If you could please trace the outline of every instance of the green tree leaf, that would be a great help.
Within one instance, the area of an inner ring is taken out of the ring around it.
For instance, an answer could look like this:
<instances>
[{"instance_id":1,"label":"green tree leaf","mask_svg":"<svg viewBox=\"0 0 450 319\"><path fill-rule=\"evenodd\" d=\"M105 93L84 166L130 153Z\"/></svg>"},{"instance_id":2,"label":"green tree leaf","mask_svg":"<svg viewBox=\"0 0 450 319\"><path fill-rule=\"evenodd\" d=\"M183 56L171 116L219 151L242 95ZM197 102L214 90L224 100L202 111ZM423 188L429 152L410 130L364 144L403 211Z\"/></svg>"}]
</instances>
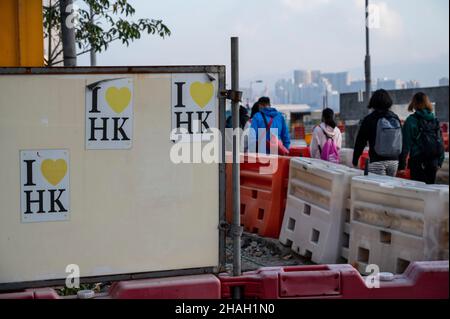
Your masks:
<instances>
[{"instance_id":1,"label":"green tree leaf","mask_svg":"<svg viewBox=\"0 0 450 319\"><path fill-rule=\"evenodd\" d=\"M141 38L143 34L154 35L164 38L172 35L170 30L160 19L139 19L135 21L131 19L137 13L133 6L128 3L128 0L79 0L74 3L77 3L80 8L78 12L78 17L79 23L76 27L75 33L77 45L79 52L77 55L82 55L91 51L102 52L107 50L111 42L118 40L129 46L130 43ZM51 66L61 62L59 58L61 51L61 29L60 24L61 14L58 0L49 0L48 5L44 6L43 10L44 22L44 38L48 40L48 55L46 61L47 66ZM82 9L92 7L92 17L89 9Z\"/></svg>"}]
</instances>

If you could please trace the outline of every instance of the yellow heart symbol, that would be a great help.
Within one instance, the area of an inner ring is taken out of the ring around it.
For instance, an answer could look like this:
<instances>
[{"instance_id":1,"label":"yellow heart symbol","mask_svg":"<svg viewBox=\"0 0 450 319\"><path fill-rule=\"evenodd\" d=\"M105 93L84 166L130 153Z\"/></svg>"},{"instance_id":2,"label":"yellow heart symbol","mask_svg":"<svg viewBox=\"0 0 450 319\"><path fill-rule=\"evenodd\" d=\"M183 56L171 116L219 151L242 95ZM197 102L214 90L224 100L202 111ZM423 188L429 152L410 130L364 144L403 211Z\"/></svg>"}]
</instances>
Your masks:
<instances>
[{"instance_id":1,"label":"yellow heart symbol","mask_svg":"<svg viewBox=\"0 0 450 319\"><path fill-rule=\"evenodd\" d=\"M210 82L208 83L195 82L191 84L190 89L190 94L192 98L195 102L200 108L203 108L209 103L213 96L214 92L214 87L213 83Z\"/></svg>"},{"instance_id":2,"label":"yellow heart symbol","mask_svg":"<svg viewBox=\"0 0 450 319\"><path fill-rule=\"evenodd\" d=\"M126 87L119 88L115 87L109 87L106 91L106 100L112 110L118 114L122 113L129 105L131 100L131 91Z\"/></svg>"},{"instance_id":3,"label":"yellow heart symbol","mask_svg":"<svg viewBox=\"0 0 450 319\"><path fill-rule=\"evenodd\" d=\"M48 182L54 186L58 185L65 176L67 172L67 164L65 160L61 159L55 160L47 159L42 162L41 166L41 170L42 174Z\"/></svg>"}]
</instances>

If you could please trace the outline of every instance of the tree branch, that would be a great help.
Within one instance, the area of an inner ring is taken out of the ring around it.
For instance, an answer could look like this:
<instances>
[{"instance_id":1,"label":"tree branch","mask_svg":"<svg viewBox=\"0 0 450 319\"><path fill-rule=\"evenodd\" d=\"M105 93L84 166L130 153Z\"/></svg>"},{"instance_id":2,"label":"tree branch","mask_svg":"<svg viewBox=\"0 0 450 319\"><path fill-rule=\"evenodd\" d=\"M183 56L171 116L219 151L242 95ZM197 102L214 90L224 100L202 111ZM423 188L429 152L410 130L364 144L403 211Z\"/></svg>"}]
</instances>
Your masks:
<instances>
[{"instance_id":1,"label":"tree branch","mask_svg":"<svg viewBox=\"0 0 450 319\"><path fill-rule=\"evenodd\" d=\"M79 56L83 54L85 54L91 51L92 49L90 48L88 49L87 49L79 53L77 53L77 56ZM115 37L117 38L114 38L111 40L105 43L109 44L119 39L119 37ZM100 52L102 51L97 51Z\"/></svg>"},{"instance_id":2,"label":"tree branch","mask_svg":"<svg viewBox=\"0 0 450 319\"><path fill-rule=\"evenodd\" d=\"M61 49L58 51L54 50L54 52L53 50L54 54L52 54L52 59L53 59L59 56L63 51L63 49Z\"/></svg>"},{"instance_id":3,"label":"tree branch","mask_svg":"<svg viewBox=\"0 0 450 319\"><path fill-rule=\"evenodd\" d=\"M64 60L58 60L60 61L52 62L52 64L50 66L58 64L64 62Z\"/></svg>"}]
</instances>

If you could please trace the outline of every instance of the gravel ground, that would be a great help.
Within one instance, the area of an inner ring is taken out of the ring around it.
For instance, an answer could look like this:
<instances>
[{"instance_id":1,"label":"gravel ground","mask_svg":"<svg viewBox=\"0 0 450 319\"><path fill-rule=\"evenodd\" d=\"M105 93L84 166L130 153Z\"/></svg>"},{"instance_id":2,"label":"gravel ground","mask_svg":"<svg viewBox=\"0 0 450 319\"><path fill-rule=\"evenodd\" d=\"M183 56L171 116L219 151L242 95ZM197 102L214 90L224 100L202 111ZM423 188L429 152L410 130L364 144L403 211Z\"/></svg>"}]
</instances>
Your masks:
<instances>
[{"instance_id":1,"label":"gravel ground","mask_svg":"<svg viewBox=\"0 0 450 319\"><path fill-rule=\"evenodd\" d=\"M244 233L242 237L241 249L242 257L242 272L256 270L262 267L283 266L290 266L312 264L310 261L296 254L287 247L283 246L277 239L273 239L261 237L255 234ZM226 253L227 257L227 270L232 271L233 256L232 252L233 250L232 238L227 237L226 245L227 249Z\"/></svg>"}]
</instances>

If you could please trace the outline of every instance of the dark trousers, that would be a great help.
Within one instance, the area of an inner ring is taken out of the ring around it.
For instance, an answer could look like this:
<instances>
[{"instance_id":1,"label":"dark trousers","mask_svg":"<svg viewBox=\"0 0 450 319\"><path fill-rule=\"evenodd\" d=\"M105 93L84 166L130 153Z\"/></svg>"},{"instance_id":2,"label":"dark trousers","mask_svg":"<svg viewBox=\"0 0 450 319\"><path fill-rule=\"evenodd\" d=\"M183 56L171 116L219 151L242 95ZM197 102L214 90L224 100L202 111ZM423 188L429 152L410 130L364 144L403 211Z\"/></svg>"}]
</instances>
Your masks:
<instances>
[{"instance_id":1,"label":"dark trousers","mask_svg":"<svg viewBox=\"0 0 450 319\"><path fill-rule=\"evenodd\" d=\"M410 159L409 164L411 172L411 179L415 181L423 182L427 184L435 184L436 182L436 176L438 168L436 164L430 163L423 163L422 161L415 159Z\"/></svg>"}]
</instances>

